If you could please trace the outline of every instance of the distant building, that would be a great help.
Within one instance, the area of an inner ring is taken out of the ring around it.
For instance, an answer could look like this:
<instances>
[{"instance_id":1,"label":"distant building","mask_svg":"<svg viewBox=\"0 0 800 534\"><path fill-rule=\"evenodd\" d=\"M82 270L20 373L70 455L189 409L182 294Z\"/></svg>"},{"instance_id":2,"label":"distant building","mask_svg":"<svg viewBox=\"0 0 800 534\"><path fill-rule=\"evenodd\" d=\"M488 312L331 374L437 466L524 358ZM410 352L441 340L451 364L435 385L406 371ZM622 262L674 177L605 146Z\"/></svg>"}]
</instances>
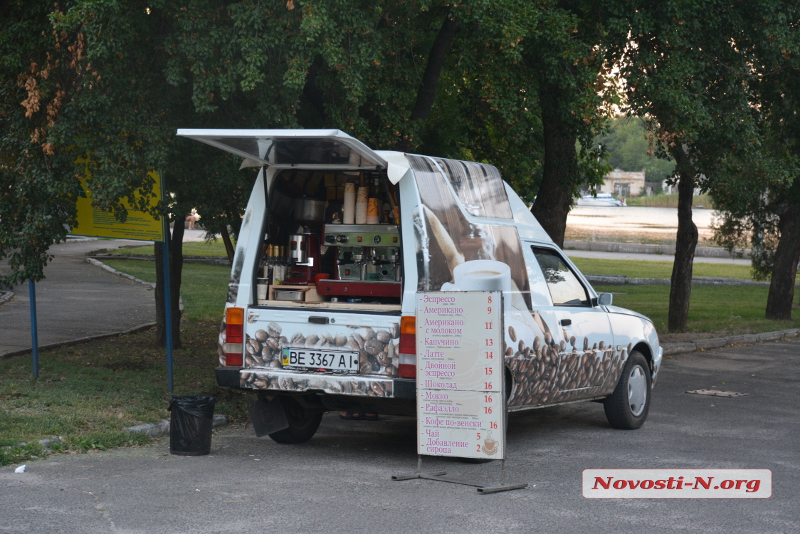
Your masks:
<instances>
[{"instance_id":1,"label":"distant building","mask_svg":"<svg viewBox=\"0 0 800 534\"><path fill-rule=\"evenodd\" d=\"M645 172L629 172L615 169L604 177L604 183L596 189L598 193L609 193L618 198L623 197L637 196L641 194L645 193Z\"/></svg>"}]
</instances>

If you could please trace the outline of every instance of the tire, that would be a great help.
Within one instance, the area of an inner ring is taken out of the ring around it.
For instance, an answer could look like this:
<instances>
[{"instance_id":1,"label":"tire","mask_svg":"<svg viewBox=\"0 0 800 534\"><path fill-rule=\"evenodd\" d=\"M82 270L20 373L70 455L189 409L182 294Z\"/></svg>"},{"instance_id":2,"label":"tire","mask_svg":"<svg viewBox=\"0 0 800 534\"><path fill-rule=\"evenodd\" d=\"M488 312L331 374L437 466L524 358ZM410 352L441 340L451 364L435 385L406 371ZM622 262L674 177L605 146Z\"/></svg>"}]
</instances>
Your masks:
<instances>
[{"instance_id":1,"label":"tire","mask_svg":"<svg viewBox=\"0 0 800 534\"><path fill-rule=\"evenodd\" d=\"M278 443L291 444L303 443L311 439L319 428L322 418L323 412L319 410L313 410L305 408L293 398L283 395L280 399L284 409L289 426L285 429L268 434L270 438Z\"/></svg>"},{"instance_id":2,"label":"tire","mask_svg":"<svg viewBox=\"0 0 800 534\"><path fill-rule=\"evenodd\" d=\"M633 350L630 354L614 392L603 400L605 414L609 423L613 428L631 430L640 428L644 423L648 415L651 398L651 376L648 362L640 352Z\"/></svg>"}]
</instances>

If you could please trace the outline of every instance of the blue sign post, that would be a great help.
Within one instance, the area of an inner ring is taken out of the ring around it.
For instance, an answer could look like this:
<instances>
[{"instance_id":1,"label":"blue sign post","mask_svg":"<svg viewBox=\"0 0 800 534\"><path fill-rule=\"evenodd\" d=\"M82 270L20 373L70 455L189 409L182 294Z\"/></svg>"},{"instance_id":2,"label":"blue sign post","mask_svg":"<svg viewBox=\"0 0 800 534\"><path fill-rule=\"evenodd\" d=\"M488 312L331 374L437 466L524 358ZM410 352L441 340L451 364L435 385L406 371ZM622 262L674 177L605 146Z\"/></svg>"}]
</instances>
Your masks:
<instances>
[{"instance_id":1,"label":"blue sign post","mask_svg":"<svg viewBox=\"0 0 800 534\"><path fill-rule=\"evenodd\" d=\"M35 285L34 279L29 279L29 297L30 303L31 325L32 345L33 367L33 374L35 378L39 378L38 347L38 338L37 317L36 308Z\"/></svg>"},{"instance_id":2,"label":"blue sign post","mask_svg":"<svg viewBox=\"0 0 800 534\"><path fill-rule=\"evenodd\" d=\"M170 264L169 257L169 245L170 235L168 218L165 213L163 220L164 227L163 256L164 288L165 324L167 358L168 392L173 394L173 356L171 304Z\"/></svg>"}]
</instances>

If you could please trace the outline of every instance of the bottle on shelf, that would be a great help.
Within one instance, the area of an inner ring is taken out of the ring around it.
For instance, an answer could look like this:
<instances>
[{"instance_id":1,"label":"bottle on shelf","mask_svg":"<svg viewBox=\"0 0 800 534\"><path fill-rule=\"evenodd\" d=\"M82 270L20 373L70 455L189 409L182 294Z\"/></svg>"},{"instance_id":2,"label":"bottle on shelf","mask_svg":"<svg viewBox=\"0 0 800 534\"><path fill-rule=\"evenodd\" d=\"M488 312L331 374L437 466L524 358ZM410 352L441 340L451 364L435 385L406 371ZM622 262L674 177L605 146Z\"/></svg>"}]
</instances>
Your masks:
<instances>
[{"instance_id":1,"label":"bottle on shelf","mask_svg":"<svg viewBox=\"0 0 800 534\"><path fill-rule=\"evenodd\" d=\"M369 186L368 201L367 205L366 222L368 224L380 224L380 200L379 202L380 193L379 195L380 181L377 175L373 177L373 178Z\"/></svg>"},{"instance_id":2,"label":"bottle on shelf","mask_svg":"<svg viewBox=\"0 0 800 534\"><path fill-rule=\"evenodd\" d=\"M263 277L267 279L267 284L272 284L274 275L274 245L269 245L267 251L267 255L266 262L264 266L264 270Z\"/></svg>"},{"instance_id":3,"label":"bottle on shelf","mask_svg":"<svg viewBox=\"0 0 800 534\"><path fill-rule=\"evenodd\" d=\"M274 269L274 279L272 283L275 285L278 285L282 283L284 279L286 274L285 251L285 246L276 246L275 260Z\"/></svg>"}]
</instances>

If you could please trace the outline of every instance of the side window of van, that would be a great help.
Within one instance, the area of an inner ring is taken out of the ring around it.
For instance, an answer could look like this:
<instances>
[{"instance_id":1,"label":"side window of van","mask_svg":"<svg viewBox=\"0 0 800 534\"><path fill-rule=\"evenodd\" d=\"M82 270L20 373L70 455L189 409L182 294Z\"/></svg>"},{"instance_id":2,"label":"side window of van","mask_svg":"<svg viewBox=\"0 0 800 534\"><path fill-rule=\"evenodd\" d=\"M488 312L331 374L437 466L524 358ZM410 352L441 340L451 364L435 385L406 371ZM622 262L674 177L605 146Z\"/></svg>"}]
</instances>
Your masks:
<instances>
[{"instance_id":1,"label":"side window of van","mask_svg":"<svg viewBox=\"0 0 800 534\"><path fill-rule=\"evenodd\" d=\"M589 296L582 284L563 259L556 251L542 248L532 247L533 252L542 271L555 306L590 306Z\"/></svg>"}]
</instances>

